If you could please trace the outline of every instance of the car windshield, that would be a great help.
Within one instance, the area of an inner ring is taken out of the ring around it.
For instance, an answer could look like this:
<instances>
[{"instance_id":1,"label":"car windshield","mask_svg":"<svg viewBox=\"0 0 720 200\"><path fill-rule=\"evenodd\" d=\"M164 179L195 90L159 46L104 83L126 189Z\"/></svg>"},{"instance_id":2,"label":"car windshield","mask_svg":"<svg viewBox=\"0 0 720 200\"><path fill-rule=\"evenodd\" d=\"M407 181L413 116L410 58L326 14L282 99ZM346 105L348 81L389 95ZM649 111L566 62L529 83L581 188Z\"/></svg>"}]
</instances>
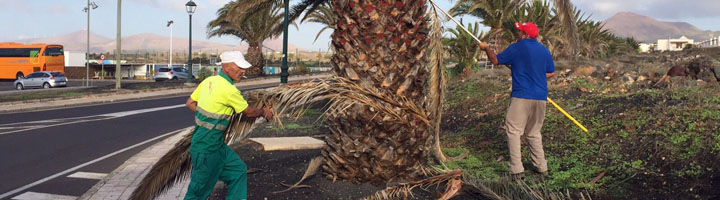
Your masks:
<instances>
[{"instance_id":1,"label":"car windshield","mask_svg":"<svg viewBox=\"0 0 720 200\"><path fill-rule=\"evenodd\" d=\"M171 70L168 68L160 68L159 67L158 72L168 72Z\"/></svg>"},{"instance_id":2,"label":"car windshield","mask_svg":"<svg viewBox=\"0 0 720 200\"><path fill-rule=\"evenodd\" d=\"M64 77L64 75L62 73L58 72L52 72L51 74L55 77Z\"/></svg>"}]
</instances>

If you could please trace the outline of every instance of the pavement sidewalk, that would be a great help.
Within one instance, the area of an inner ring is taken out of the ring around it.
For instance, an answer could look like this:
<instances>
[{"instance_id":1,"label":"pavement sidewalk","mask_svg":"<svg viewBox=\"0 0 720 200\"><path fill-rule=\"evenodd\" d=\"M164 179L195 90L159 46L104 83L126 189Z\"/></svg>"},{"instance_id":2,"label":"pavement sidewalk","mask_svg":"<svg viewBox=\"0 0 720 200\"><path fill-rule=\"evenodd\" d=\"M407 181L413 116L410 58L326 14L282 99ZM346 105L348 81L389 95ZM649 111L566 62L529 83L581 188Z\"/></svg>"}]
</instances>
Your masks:
<instances>
[{"instance_id":1,"label":"pavement sidewalk","mask_svg":"<svg viewBox=\"0 0 720 200\"><path fill-rule=\"evenodd\" d=\"M46 109L69 107L79 105L88 105L108 103L119 101L125 101L150 98L166 97L190 94L196 86L188 86L179 88L164 88L141 91L119 91L115 93L107 93L87 96L79 98L65 99L47 99L33 100L14 102L0 103L0 113L8 113L26 111L34 111ZM258 79L243 81L234 84L241 89L276 86L280 84L279 78L274 78ZM308 81L315 79L325 78L330 76L330 74L314 74L312 75L292 76L288 78L288 82Z\"/></svg>"},{"instance_id":2,"label":"pavement sidewalk","mask_svg":"<svg viewBox=\"0 0 720 200\"><path fill-rule=\"evenodd\" d=\"M78 199L81 200L89 200L128 199L154 164L174 146L181 139L192 131L193 127L188 127L149 147L132 157L95 185ZM185 195L189 179L176 184L156 199L163 200L173 200L182 199Z\"/></svg>"}]
</instances>

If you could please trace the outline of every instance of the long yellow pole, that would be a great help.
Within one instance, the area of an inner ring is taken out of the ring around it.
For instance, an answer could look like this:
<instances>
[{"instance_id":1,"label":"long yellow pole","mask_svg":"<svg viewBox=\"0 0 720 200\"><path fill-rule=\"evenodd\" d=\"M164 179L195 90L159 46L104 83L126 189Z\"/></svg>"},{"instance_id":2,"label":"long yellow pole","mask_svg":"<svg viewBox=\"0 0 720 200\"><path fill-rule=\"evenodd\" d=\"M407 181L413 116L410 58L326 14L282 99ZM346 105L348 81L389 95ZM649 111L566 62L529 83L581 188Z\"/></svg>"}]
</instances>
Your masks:
<instances>
[{"instance_id":1,"label":"long yellow pole","mask_svg":"<svg viewBox=\"0 0 720 200\"><path fill-rule=\"evenodd\" d=\"M559 106L552 100L548 97L547 100L553 105L563 114L585 132L588 132L588 130L574 118L570 115L563 109Z\"/></svg>"}]
</instances>

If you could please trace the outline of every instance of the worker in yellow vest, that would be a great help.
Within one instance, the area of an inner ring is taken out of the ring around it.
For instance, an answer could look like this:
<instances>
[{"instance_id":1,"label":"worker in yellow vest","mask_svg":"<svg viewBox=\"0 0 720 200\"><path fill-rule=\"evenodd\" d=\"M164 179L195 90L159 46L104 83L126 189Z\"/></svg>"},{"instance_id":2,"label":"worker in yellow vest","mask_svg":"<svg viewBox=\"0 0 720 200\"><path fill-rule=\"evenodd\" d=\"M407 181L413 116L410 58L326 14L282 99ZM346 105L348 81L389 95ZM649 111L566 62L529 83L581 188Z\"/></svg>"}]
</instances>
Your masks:
<instances>
[{"instance_id":1,"label":"worker in yellow vest","mask_svg":"<svg viewBox=\"0 0 720 200\"><path fill-rule=\"evenodd\" d=\"M238 51L229 51L221 54L222 66L221 72L202 81L187 100L186 106L195 112L195 126L189 151L190 151L192 165L191 180L186 195L184 199L198 199L205 200L211 193L218 178L228 185L228 193L225 199L247 199L247 168L245 164L233 150L225 144L222 135L229 126L229 120L233 114L240 113L248 117L257 117L262 116L268 120L272 118L273 114L270 107L259 109L248 107L248 103L243 97L241 93L233 83L240 80L251 64L246 61L242 53Z\"/></svg>"}]
</instances>

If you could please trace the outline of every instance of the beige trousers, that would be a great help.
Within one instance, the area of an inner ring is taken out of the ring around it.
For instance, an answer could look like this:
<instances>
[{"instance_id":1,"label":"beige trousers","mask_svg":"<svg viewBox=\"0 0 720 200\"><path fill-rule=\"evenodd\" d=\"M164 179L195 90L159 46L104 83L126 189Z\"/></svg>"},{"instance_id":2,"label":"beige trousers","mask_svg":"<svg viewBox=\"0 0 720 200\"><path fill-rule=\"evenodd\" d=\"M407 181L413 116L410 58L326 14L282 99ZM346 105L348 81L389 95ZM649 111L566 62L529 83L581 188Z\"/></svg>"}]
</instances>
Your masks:
<instances>
[{"instance_id":1,"label":"beige trousers","mask_svg":"<svg viewBox=\"0 0 720 200\"><path fill-rule=\"evenodd\" d=\"M506 131L508 139L508 144L510 155L509 169L512 174L523 173L524 169L521 159L521 136L525 133L529 144L531 157L533 164L539 172L544 172L548 170L542 143L542 136L540 131L545 117L546 101L518 98L513 97L507 111L506 122Z\"/></svg>"}]
</instances>

